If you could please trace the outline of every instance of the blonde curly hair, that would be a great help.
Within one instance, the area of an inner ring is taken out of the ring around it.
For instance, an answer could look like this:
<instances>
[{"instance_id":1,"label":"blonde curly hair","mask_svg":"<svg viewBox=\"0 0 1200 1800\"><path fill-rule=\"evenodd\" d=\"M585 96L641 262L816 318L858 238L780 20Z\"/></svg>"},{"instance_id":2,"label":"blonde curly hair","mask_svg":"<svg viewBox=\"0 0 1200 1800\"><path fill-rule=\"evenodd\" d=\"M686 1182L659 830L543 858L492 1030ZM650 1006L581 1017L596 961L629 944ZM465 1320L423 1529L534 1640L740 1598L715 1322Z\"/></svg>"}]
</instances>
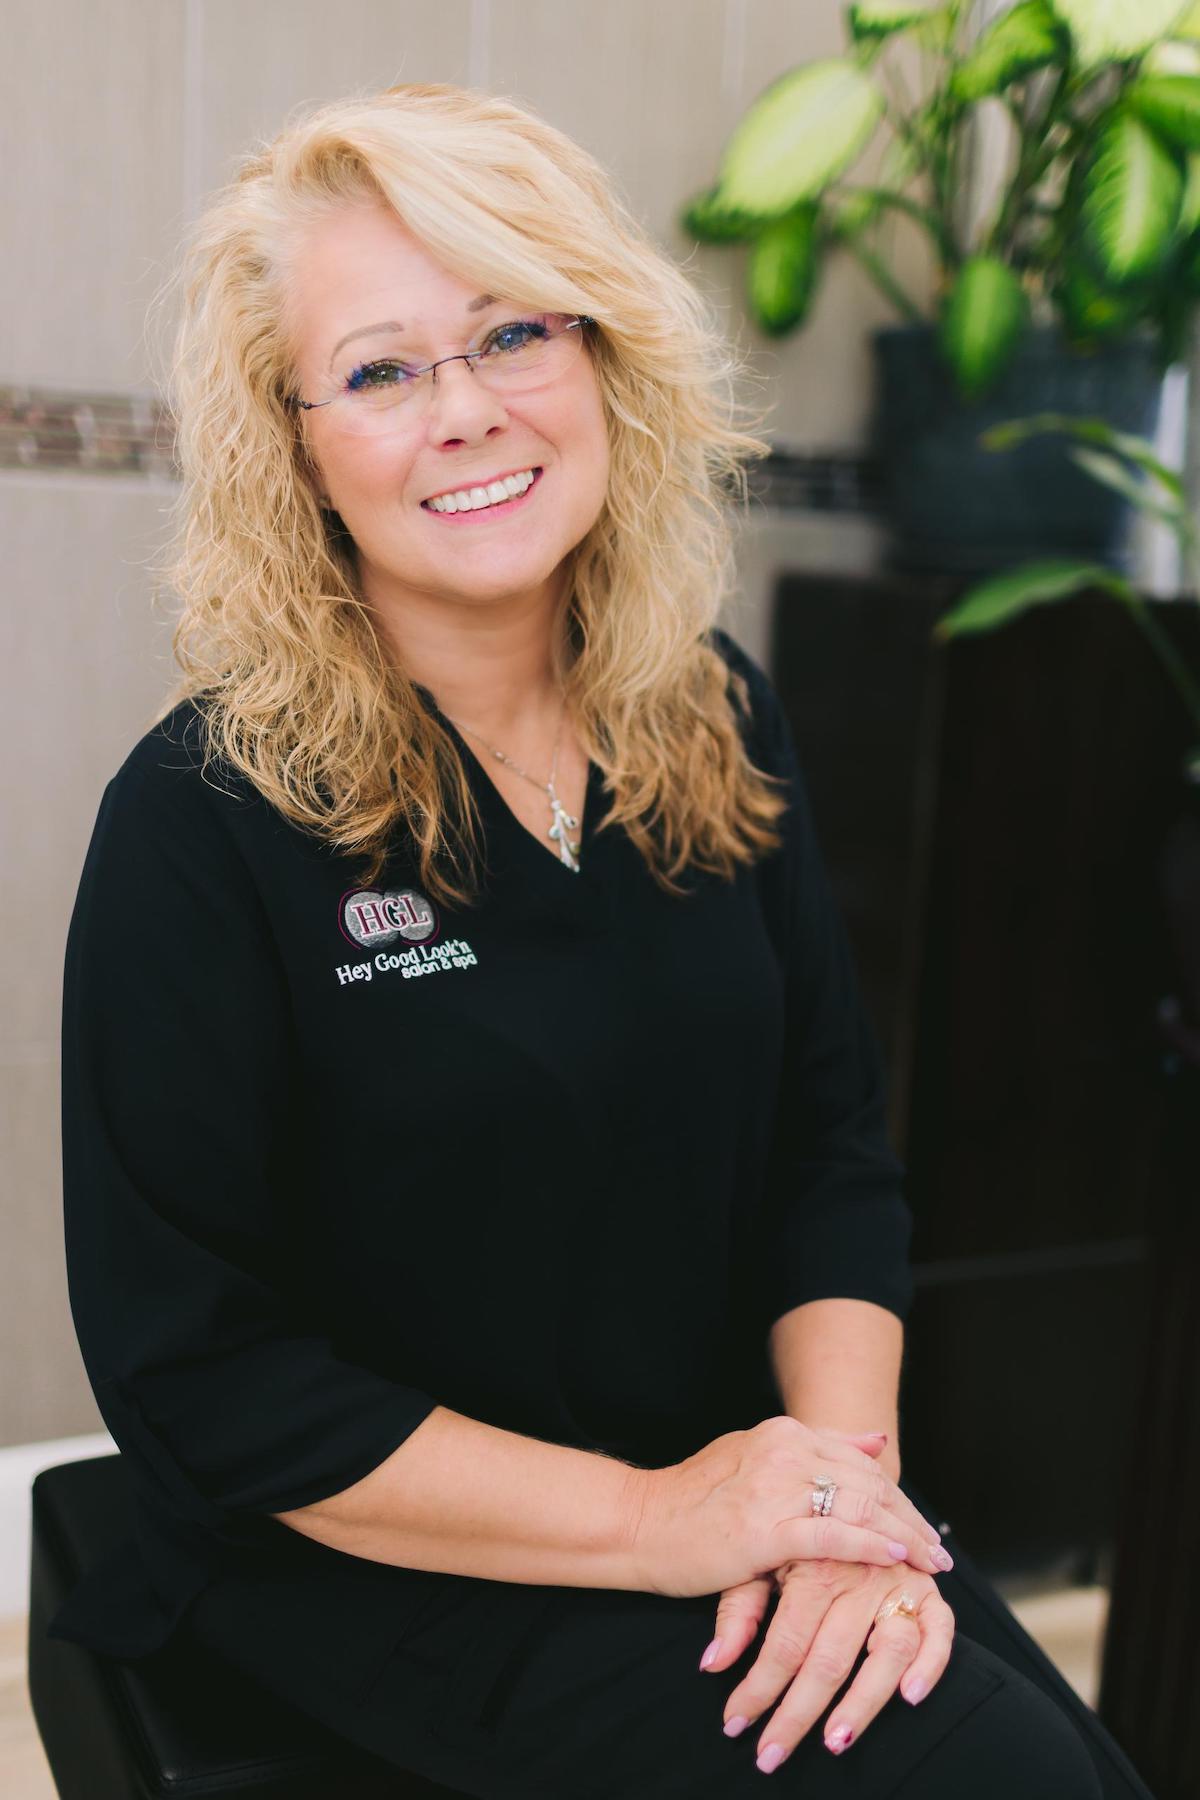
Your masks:
<instances>
[{"instance_id":1,"label":"blonde curly hair","mask_svg":"<svg viewBox=\"0 0 1200 1800\"><path fill-rule=\"evenodd\" d=\"M747 688L708 640L733 577L733 503L747 504L745 461L770 447L740 427L733 379L743 370L698 292L631 214L594 158L536 114L503 97L447 84L407 84L322 105L255 149L199 216L155 305L181 302L166 382L183 476L170 541L158 568L181 610L172 640L180 677L153 722L190 699L203 719L204 757L246 777L285 817L343 851L364 856L363 884L378 880L399 826L412 838L426 890L451 904L478 898L479 819L458 747L383 642L357 580L354 544L336 516L323 511L293 397L297 378L288 325L291 260L312 222L348 203L383 202L449 271L518 302L592 317L589 339L609 436L611 480L595 524L571 553L553 662L579 735L613 802L602 828L624 827L659 885L675 895L689 866L728 877L781 842L775 823L786 804L773 777L751 763L733 706L749 714Z\"/></svg>"}]
</instances>

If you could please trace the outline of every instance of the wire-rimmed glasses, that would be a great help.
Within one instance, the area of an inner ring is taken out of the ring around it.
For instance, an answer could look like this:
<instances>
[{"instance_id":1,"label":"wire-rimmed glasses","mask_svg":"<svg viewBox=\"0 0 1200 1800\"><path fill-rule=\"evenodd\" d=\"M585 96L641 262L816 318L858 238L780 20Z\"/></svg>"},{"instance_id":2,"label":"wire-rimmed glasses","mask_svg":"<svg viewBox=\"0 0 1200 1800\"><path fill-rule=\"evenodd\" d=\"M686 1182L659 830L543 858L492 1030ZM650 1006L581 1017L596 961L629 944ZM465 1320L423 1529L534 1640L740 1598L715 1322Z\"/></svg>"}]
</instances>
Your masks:
<instances>
[{"instance_id":1,"label":"wire-rimmed glasses","mask_svg":"<svg viewBox=\"0 0 1200 1800\"><path fill-rule=\"evenodd\" d=\"M411 417L425 403L436 381L436 370L444 363L463 359L477 379L498 392L517 392L547 385L561 377L577 358L585 327L595 324L589 316L530 311L489 329L478 347L418 367L387 356L356 365L338 393L323 401L309 401L291 395L290 404L306 411L336 405L342 424L367 434L385 432Z\"/></svg>"}]
</instances>

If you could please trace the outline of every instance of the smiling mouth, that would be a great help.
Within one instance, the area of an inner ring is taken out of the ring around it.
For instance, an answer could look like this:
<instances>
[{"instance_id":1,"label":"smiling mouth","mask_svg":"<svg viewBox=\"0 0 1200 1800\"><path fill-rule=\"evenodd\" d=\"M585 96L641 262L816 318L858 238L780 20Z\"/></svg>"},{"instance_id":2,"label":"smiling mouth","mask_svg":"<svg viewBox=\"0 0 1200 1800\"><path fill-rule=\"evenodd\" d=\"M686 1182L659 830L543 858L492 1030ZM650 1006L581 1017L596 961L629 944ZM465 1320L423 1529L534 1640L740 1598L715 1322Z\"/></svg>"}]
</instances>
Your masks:
<instances>
[{"instance_id":1,"label":"smiling mouth","mask_svg":"<svg viewBox=\"0 0 1200 1800\"><path fill-rule=\"evenodd\" d=\"M422 510L447 523L463 523L471 520L489 519L514 512L527 503L528 497L539 483L543 473L541 465L530 468L486 486L475 486L435 496L420 503ZM505 490L505 498L496 497L498 488Z\"/></svg>"}]
</instances>

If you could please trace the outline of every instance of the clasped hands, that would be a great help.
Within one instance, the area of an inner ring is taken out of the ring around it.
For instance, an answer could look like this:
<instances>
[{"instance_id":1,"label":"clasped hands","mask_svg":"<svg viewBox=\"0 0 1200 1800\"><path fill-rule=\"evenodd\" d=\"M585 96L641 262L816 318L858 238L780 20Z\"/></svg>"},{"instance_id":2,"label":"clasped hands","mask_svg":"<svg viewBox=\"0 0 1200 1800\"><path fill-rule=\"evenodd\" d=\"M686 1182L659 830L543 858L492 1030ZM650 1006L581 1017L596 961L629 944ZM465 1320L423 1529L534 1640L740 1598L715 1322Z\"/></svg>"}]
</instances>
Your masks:
<instances>
[{"instance_id":1,"label":"clasped hands","mask_svg":"<svg viewBox=\"0 0 1200 1800\"><path fill-rule=\"evenodd\" d=\"M763 1773L776 1769L827 1709L866 1644L866 1660L826 1723L823 1742L838 1755L866 1728L896 1690L914 1705L930 1691L948 1664L955 1627L953 1613L938 1591L934 1575L954 1566L937 1533L877 1463L887 1440L810 1427L781 1415L745 1431L726 1434L680 1464L645 1474L635 1544L645 1587L681 1597L720 1591L714 1639L700 1665L713 1673L731 1667L752 1641L773 1594L779 1600L753 1665L725 1700L725 1734L735 1736L779 1703L759 1737L755 1756ZM831 1476L838 1489L828 1517L810 1511L814 1480ZM901 1609L877 1622L876 1614L905 1594L911 1598L914 1617Z\"/></svg>"}]
</instances>

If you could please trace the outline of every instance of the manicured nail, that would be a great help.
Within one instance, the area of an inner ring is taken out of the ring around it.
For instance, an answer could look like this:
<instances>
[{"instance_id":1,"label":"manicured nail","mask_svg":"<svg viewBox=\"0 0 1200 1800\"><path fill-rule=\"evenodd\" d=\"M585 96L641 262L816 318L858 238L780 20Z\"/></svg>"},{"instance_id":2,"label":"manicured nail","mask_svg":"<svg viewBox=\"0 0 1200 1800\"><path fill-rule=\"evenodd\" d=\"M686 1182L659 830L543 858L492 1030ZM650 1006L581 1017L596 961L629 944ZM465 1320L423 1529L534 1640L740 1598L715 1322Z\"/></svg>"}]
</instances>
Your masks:
<instances>
[{"instance_id":1,"label":"manicured nail","mask_svg":"<svg viewBox=\"0 0 1200 1800\"><path fill-rule=\"evenodd\" d=\"M952 1570L954 1566L954 1562L949 1552L945 1550L943 1546L939 1545L930 1549L930 1559L936 1567L944 1572Z\"/></svg>"},{"instance_id":2,"label":"manicured nail","mask_svg":"<svg viewBox=\"0 0 1200 1800\"><path fill-rule=\"evenodd\" d=\"M826 1746L833 1754L840 1754L852 1740L853 1734L852 1728L842 1725L829 1732L825 1739Z\"/></svg>"},{"instance_id":3,"label":"manicured nail","mask_svg":"<svg viewBox=\"0 0 1200 1800\"><path fill-rule=\"evenodd\" d=\"M719 1652L722 1640L717 1636L709 1645L704 1652L699 1665L701 1670L709 1668L716 1658Z\"/></svg>"},{"instance_id":4,"label":"manicured nail","mask_svg":"<svg viewBox=\"0 0 1200 1800\"><path fill-rule=\"evenodd\" d=\"M888 1552L895 1560L904 1560L907 1556L907 1549L905 1545L897 1542L889 1542L887 1545ZM935 1554L931 1549L931 1557Z\"/></svg>"},{"instance_id":5,"label":"manicured nail","mask_svg":"<svg viewBox=\"0 0 1200 1800\"><path fill-rule=\"evenodd\" d=\"M761 1772L768 1773L774 1771L784 1759L787 1753L783 1746L774 1743L767 1746L757 1759L756 1766Z\"/></svg>"},{"instance_id":6,"label":"manicured nail","mask_svg":"<svg viewBox=\"0 0 1200 1800\"><path fill-rule=\"evenodd\" d=\"M745 1717L735 1716L726 1723L723 1728L724 1734L728 1737L736 1737L745 1729L749 1722Z\"/></svg>"},{"instance_id":7,"label":"manicured nail","mask_svg":"<svg viewBox=\"0 0 1200 1800\"><path fill-rule=\"evenodd\" d=\"M927 1689L925 1682L919 1678L915 1678L908 1685L907 1689L902 1689L905 1699L911 1704L915 1705L925 1696Z\"/></svg>"}]
</instances>

